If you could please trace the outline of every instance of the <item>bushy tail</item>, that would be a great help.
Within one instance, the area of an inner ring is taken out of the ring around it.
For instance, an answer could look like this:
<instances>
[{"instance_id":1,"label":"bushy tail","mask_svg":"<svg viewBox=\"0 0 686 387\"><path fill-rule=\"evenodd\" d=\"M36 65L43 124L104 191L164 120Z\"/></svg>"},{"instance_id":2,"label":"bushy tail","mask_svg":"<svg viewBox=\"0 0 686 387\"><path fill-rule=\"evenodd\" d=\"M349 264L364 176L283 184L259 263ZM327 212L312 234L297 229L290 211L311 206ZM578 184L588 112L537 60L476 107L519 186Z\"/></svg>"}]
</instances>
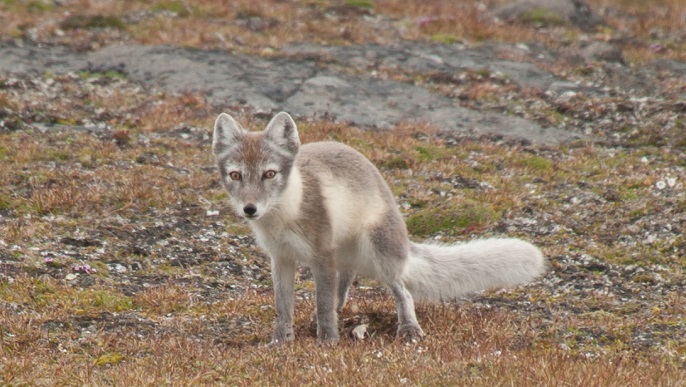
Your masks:
<instances>
[{"instance_id":1,"label":"bushy tail","mask_svg":"<svg viewBox=\"0 0 686 387\"><path fill-rule=\"evenodd\" d=\"M466 294L491 288L509 286L527 283L542 274L547 269L543 255L539 249L530 243L517 239L483 239L455 245L411 244L410 255L402 276L403 282L415 299L436 302L453 300Z\"/></svg>"}]
</instances>

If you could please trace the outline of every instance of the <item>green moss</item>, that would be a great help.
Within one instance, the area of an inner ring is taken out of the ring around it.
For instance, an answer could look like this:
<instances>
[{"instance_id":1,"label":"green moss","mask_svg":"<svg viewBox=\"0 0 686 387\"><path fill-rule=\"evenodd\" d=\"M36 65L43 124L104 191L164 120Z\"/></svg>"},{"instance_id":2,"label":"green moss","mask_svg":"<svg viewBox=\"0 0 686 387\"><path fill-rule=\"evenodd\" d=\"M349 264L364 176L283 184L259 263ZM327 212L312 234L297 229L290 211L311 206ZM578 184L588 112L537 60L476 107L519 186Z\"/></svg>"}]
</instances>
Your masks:
<instances>
[{"instance_id":1,"label":"green moss","mask_svg":"<svg viewBox=\"0 0 686 387\"><path fill-rule=\"evenodd\" d=\"M532 170L537 171L543 171L551 169L554 165L552 161L540 156L530 155L532 156L525 157L517 161L516 164L521 167Z\"/></svg>"},{"instance_id":2,"label":"green moss","mask_svg":"<svg viewBox=\"0 0 686 387\"><path fill-rule=\"evenodd\" d=\"M67 30L80 29L110 28L122 30L126 30L126 25L123 20L116 16L92 15L94 16L76 15L70 16L60 23L60 27Z\"/></svg>"},{"instance_id":3,"label":"green moss","mask_svg":"<svg viewBox=\"0 0 686 387\"><path fill-rule=\"evenodd\" d=\"M56 292L55 288L51 283L40 280L36 280L34 284L33 290L34 290L39 294L53 294Z\"/></svg>"},{"instance_id":4,"label":"green moss","mask_svg":"<svg viewBox=\"0 0 686 387\"><path fill-rule=\"evenodd\" d=\"M427 162L443 158L449 156L451 151L447 148L431 144L425 144L427 145L418 146L414 148L418 154L417 161L421 163L422 162Z\"/></svg>"},{"instance_id":5,"label":"green moss","mask_svg":"<svg viewBox=\"0 0 686 387\"><path fill-rule=\"evenodd\" d=\"M182 1L175 1L168 1L162 2L157 4L152 7L152 11L167 11L171 12L176 13L177 16L182 17L187 17L191 14L189 10Z\"/></svg>"},{"instance_id":6,"label":"green moss","mask_svg":"<svg viewBox=\"0 0 686 387\"><path fill-rule=\"evenodd\" d=\"M28 2L27 7L29 11L36 12L44 12L52 10L55 6L49 2L38 0L34 0L36 1L32 1Z\"/></svg>"},{"instance_id":7,"label":"green moss","mask_svg":"<svg viewBox=\"0 0 686 387\"><path fill-rule=\"evenodd\" d=\"M131 298L121 294L103 290L98 290L93 292L92 293L92 297L88 297L86 305L112 312L119 312L129 310L133 308L133 302Z\"/></svg>"},{"instance_id":8,"label":"green moss","mask_svg":"<svg viewBox=\"0 0 686 387\"><path fill-rule=\"evenodd\" d=\"M419 153L419 161L429 161L433 160L433 155L431 151L424 147L420 146L419 146L414 149Z\"/></svg>"},{"instance_id":9,"label":"green moss","mask_svg":"<svg viewBox=\"0 0 686 387\"><path fill-rule=\"evenodd\" d=\"M543 26L558 26L567 24L566 20L563 16L556 12L549 9L543 8L534 8L523 13L519 16L519 20L524 23L528 23L535 24Z\"/></svg>"},{"instance_id":10,"label":"green moss","mask_svg":"<svg viewBox=\"0 0 686 387\"><path fill-rule=\"evenodd\" d=\"M100 261L92 261L88 263L91 267L97 270L97 276L105 277L109 277L109 270L108 266L104 263Z\"/></svg>"},{"instance_id":11,"label":"green moss","mask_svg":"<svg viewBox=\"0 0 686 387\"><path fill-rule=\"evenodd\" d=\"M117 352L110 353L104 354L100 356L95 360L94 365L96 366L115 365L120 363L125 360L125 356Z\"/></svg>"},{"instance_id":12,"label":"green moss","mask_svg":"<svg viewBox=\"0 0 686 387\"><path fill-rule=\"evenodd\" d=\"M409 165L406 159L398 156L397 157L393 157L389 159L385 159L380 162L379 165L380 167L390 169L409 169Z\"/></svg>"},{"instance_id":13,"label":"green moss","mask_svg":"<svg viewBox=\"0 0 686 387\"><path fill-rule=\"evenodd\" d=\"M223 189L219 191L218 190L216 194L211 197L212 202L217 202L228 205L228 203L224 203L229 200L228 193Z\"/></svg>"},{"instance_id":14,"label":"green moss","mask_svg":"<svg viewBox=\"0 0 686 387\"><path fill-rule=\"evenodd\" d=\"M27 11L32 13L41 12L45 12L54 9L54 6L51 1L41 0L24 1L14 0L0 0L0 5L6 6L10 11L17 12Z\"/></svg>"},{"instance_id":15,"label":"green moss","mask_svg":"<svg viewBox=\"0 0 686 387\"><path fill-rule=\"evenodd\" d=\"M424 207L429 203L425 200L418 199L414 198L410 198L409 201L410 206L414 208L422 208Z\"/></svg>"},{"instance_id":16,"label":"green moss","mask_svg":"<svg viewBox=\"0 0 686 387\"><path fill-rule=\"evenodd\" d=\"M456 43L460 41L457 37L451 34L439 33L431 36L430 39L433 41L444 44L452 44Z\"/></svg>"},{"instance_id":17,"label":"green moss","mask_svg":"<svg viewBox=\"0 0 686 387\"><path fill-rule=\"evenodd\" d=\"M345 4L350 7L362 8L369 9L373 9L375 6L374 2L370 0L346 0Z\"/></svg>"},{"instance_id":18,"label":"green moss","mask_svg":"<svg viewBox=\"0 0 686 387\"><path fill-rule=\"evenodd\" d=\"M0 210L6 210L14 207L13 200L11 196L6 194L0 193Z\"/></svg>"},{"instance_id":19,"label":"green moss","mask_svg":"<svg viewBox=\"0 0 686 387\"><path fill-rule=\"evenodd\" d=\"M491 70L487 68L482 68L475 70L475 74L483 78L489 78L491 74Z\"/></svg>"},{"instance_id":20,"label":"green moss","mask_svg":"<svg viewBox=\"0 0 686 387\"><path fill-rule=\"evenodd\" d=\"M419 211L408 217L407 222L408 231L413 235L422 236L427 236L439 232L446 232L450 234L460 233L466 229L479 228L496 219L497 215L494 210L480 203L474 202L463 202L458 207L440 208L422 207Z\"/></svg>"},{"instance_id":21,"label":"green moss","mask_svg":"<svg viewBox=\"0 0 686 387\"><path fill-rule=\"evenodd\" d=\"M71 159L72 155L72 153L67 150L65 150L53 149L53 150L46 152L45 156L44 156L46 161L67 161Z\"/></svg>"},{"instance_id":22,"label":"green moss","mask_svg":"<svg viewBox=\"0 0 686 387\"><path fill-rule=\"evenodd\" d=\"M77 120L73 118L59 118L54 122L58 125L73 126L78 124L78 120Z\"/></svg>"}]
</instances>

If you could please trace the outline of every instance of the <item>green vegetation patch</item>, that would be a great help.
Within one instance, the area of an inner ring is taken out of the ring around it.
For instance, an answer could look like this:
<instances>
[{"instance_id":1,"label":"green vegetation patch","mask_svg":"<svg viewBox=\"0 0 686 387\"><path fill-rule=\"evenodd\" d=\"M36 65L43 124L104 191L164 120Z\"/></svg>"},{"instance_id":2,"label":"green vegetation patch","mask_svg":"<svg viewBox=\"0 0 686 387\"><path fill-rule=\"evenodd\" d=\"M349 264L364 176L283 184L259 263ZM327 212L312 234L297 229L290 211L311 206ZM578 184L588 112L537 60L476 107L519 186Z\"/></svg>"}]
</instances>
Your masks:
<instances>
[{"instance_id":1,"label":"green vegetation patch","mask_svg":"<svg viewBox=\"0 0 686 387\"><path fill-rule=\"evenodd\" d=\"M491 208L480 203L468 201L455 206L440 206L445 208L424 207L406 219L408 230L412 235L421 236L426 236L434 234L438 232L445 232L449 234L458 234L467 229L475 229L483 227L498 218L496 212Z\"/></svg>"},{"instance_id":2,"label":"green vegetation patch","mask_svg":"<svg viewBox=\"0 0 686 387\"><path fill-rule=\"evenodd\" d=\"M525 12L520 15L519 20L524 23L535 24L545 26L558 26L567 24L567 20L563 16L556 12L546 8L533 8Z\"/></svg>"},{"instance_id":3,"label":"green vegetation patch","mask_svg":"<svg viewBox=\"0 0 686 387\"><path fill-rule=\"evenodd\" d=\"M379 166L384 168L391 169L400 169L402 170L409 169L409 165L406 159L399 156L383 159L379 164Z\"/></svg>"},{"instance_id":4,"label":"green vegetation patch","mask_svg":"<svg viewBox=\"0 0 686 387\"><path fill-rule=\"evenodd\" d=\"M187 6L181 1L167 1L156 4L152 7L152 11L167 11L175 13L178 17L188 17L191 13Z\"/></svg>"},{"instance_id":5,"label":"green vegetation patch","mask_svg":"<svg viewBox=\"0 0 686 387\"><path fill-rule=\"evenodd\" d=\"M460 42L460 40L457 36L450 34L442 33L438 33L431 36L430 39L433 41L444 44L452 44Z\"/></svg>"},{"instance_id":6,"label":"green vegetation patch","mask_svg":"<svg viewBox=\"0 0 686 387\"><path fill-rule=\"evenodd\" d=\"M0 5L6 6L15 12L27 11L31 13L47 12L53 10L55 6L52 1L38 0L29 1L9 0L0 0Z\"/></svg>"},{"instance_id":7,"label":"green vegetation patch","mask_svg":"<svg viewBox=\"0 0 686 387\"><path fill-rule=\"evenodd\" d=\"M533 155L528 157L524 157L516 161L516 164L521 167L535 171L545 171L551 169L554 165L552 161L546 158L539 156Z\"/></svg>"},{"instance_id":8,"label":"green vegetation patch","mask_svg":"<svg viewBox=\"0 0 686 387\"><path fill-rule=\"evenodd\" d=\"M129 310L133 308L133 301L130 297L117 293L106 290L98 290L93 292L92 293L92 297L88 297L88 301L85 305L99 308L105 311L118 312Z\"/></svg>"},{"instance_id":9,"label":"green vegetation patch","mask_svg":"<svg viewBox=\"0 0 686 387\"><path fill-rule=\"evenodd\" d=\"M110 353L104 354L100 356L95 360L94 365L97 366L115 365L121 363L125 358L125 356L117 352Z\"/></svg>"},{"instance_id":10,"label":"green vegetation patch","mask_svg":"<svg viewBox=\"0 0 686 387\"><path fill-rule=\"evenodd\" d=\"M87 314L99 312L120 312L132 309L133 305L133 299L123 294L112 290L98 289L75 289L64 285L55 280L31 279L21 279L13 283L0 286L0 298L9 302L19 303L37 310L59 308L69 313Z\"/></svg>"},{"instance_id":11,"label":"green vegetation patch","mask_svg":"<svg viewBox=\"0 0 686 387\"><path fill-rule=\"evenodd\" d=\"M362 8L367 9L374 9L375 5L373 1L369 0L346 0L345 4L350 7Z\"/></svg>"},{"instance_id":12,"label":"green vegetation patch","mask_svg":"<svg viewBox=\"0 0 686 387\"><path fill-rule=\"evenodd\" d=\"M112 28L122 30L126 30L126 25L122 19L116 16L95 15L91 16L81 15L71 15L60 23L60 27L65 30L84 29L107 28Z\"/></svg>"}]
</instances>

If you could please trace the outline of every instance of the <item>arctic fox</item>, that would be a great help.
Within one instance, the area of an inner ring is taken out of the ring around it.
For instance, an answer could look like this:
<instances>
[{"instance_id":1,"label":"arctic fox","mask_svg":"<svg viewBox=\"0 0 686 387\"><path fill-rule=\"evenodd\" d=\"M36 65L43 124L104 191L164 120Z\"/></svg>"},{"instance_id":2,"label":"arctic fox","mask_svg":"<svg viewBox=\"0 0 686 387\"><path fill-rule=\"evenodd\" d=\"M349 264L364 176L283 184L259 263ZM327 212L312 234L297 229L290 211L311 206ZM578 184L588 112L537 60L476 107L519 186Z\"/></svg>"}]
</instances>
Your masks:
<instances>
[{"instance_id":1,"label":"arctic fox","mask_svg":"<svg viewBox=\"0 0 686 387\"><path fill-rule=\"evenodd\" d=\"M257 243L270 255L276 308L276 319L272 343L293 341L294 278L297 262L309 267L315 279L317 336L319 342L330 343L338 340L337 314L344 306L350 285L358 274L376 279L388 286L396 302L399 324L397 332L399 337L411 341L420 339L424 334L415 316L414 300L449 301L468 293L489 288L526 283L541 275L545 268L544 256L536 246L518 239L484 239L456 245L417 244L409 241L406 225L390 190L376 167L362 155L348 146L335 142L318 142L301 145L295 122L286 112L275 115L263 132L248 132L232 117L222 112L215 121L212 146L222 181L239 216L245 218L255 234Z\"/></svg>"}]
</instances>

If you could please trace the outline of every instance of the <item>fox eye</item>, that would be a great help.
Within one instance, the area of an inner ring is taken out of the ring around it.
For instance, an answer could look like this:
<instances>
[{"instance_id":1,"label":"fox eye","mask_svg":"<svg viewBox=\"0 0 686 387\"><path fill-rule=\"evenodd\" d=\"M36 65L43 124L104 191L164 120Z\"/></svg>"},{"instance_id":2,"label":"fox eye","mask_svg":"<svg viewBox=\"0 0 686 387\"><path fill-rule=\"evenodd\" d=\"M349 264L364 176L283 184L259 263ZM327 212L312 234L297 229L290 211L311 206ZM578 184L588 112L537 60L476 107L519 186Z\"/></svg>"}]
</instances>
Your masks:
<instances>
[{"instance_id":1,"label":"fox eye","mask_svg":"<svg viewBox=\"0 0 686 387\"><path fill-rule=\"evenodd\" d=\"M234 171L229 173L229 177L233 180L237 180L236 181L241 179L241 173L239 172Z\"/></svg>"},{"instance_id":2,"label":"fox eye","mask_svg":"<svg viewBox=\"0 0 686 387\"><path fill-rule=\"evenodd\" d=\"M271 179L275 177L276 173L276 171L271 170L267 170L269 171L264 172L263 177L266 179Z\"/></svg>"}]
</instances>

